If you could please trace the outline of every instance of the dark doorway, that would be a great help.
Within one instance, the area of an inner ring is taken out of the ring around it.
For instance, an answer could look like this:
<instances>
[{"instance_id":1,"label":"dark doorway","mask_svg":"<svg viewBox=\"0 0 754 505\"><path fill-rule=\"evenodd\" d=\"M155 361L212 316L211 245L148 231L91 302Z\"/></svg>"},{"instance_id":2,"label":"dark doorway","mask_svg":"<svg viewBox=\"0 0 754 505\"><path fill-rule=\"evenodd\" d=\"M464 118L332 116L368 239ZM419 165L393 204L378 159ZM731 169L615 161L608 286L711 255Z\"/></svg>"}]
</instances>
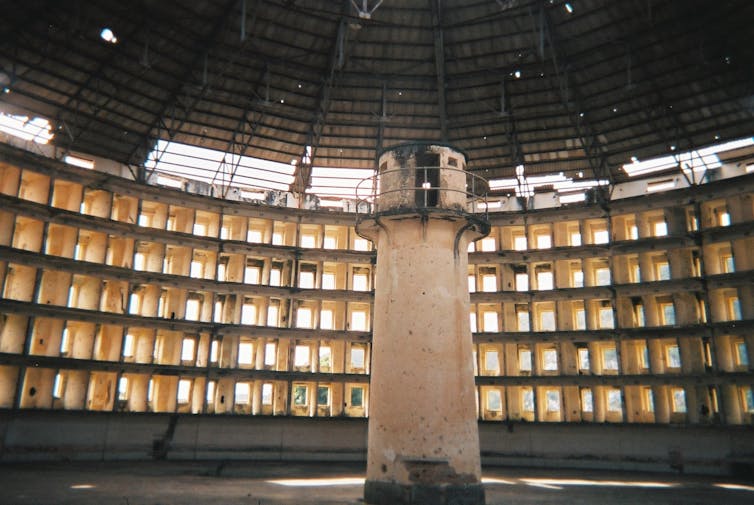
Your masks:
<instances>
[{"instance_id":1,"label":"dark doorway","mask_svg":"<svg viewBox=\"0 0 754 505\"><path fill-rule=\"evenodd\" d=\"M439 168L440 158L439 154L425 152L416 154L416 173L415 177L416 181L415 187L417 188L415 196L415 202L417 207L436 207L438 203L439 183Z\"/></svg>"}]
</instances>

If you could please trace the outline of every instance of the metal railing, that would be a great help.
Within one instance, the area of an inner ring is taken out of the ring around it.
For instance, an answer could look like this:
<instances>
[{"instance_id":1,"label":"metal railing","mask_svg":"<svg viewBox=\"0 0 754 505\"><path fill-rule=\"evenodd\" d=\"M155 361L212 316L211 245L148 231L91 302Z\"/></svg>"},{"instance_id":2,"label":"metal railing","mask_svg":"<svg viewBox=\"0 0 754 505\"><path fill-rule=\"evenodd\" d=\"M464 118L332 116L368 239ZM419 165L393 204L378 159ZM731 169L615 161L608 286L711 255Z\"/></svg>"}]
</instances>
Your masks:
<instances>
[{"instance_id":1,"label":"metal railing","mask_svg":"<svg viewBox=\"0 0 754 505\"><path fill-rule=\"evenodd\" d=\"M366 202L373 214L397 208L438 209L453 209L453 202L449 205L443 205L442 194L461 194L465 212L475 214L482 211L487 215L489 183L483 178L468 171L452 167L434 166L424 166L407 169L401 168L382 171L360 181L356 187L356 198L359 203ZM440 176L449 173L461 173L466 181L464 189L439 186ZM403 179L411 178L414 182L412 186L408 185L386 191L381 189L381 179L395 175ZM398 194L404 196L393 199L388 196Z\"/></svg>"}]
</instances>

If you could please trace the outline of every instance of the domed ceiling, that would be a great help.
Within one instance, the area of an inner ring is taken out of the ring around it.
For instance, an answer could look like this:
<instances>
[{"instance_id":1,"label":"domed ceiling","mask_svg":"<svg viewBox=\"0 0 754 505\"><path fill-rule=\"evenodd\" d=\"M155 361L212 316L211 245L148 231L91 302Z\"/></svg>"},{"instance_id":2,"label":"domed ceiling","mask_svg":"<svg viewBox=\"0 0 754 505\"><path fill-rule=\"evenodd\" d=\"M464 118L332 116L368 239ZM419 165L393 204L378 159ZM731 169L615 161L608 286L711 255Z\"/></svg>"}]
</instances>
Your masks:
<instances>
[{"instance_id":1,"label":"domed ceiling","mask_svg":"<svg viewBox=\"0 0 754 505\"><path fill-rule=\"evenodd\" d=\"M487 177L515 177L516 167L524 164L527 174L554 173L618 181L627 176L620 168L633 157L644 158L691 150L754 134L754 2L743 0L713 2L693 0L209 0L186 2L173 0L72 0L7 2L0 20L0 101L51 119L59 146L142 166L158 138L281 162L330 167L373 168L380 149L411 141L451 143L468 154L469 168Z\"/></svg>"}]
</instances>

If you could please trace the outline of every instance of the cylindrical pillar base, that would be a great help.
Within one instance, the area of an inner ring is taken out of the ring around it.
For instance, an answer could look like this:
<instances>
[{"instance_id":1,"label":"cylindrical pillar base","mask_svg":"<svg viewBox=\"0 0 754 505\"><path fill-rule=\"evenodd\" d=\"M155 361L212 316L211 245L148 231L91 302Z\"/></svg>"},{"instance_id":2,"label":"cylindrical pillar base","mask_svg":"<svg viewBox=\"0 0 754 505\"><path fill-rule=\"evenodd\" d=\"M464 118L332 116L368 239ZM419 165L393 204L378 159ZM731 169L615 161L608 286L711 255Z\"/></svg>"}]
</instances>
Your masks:
<instances>
[{"instance_id":1,"label":"cylindrical pillar base","mask_svg":"<svg viewBox=\"0 0 754 505\"><path fill-rule=\"evenodd\" d=\"M394 505L398 504L413 505L484 505L486 500L482 483L443 485L428 483L424 484L420 483L409 485L393 482L374 481L366 480L364 494L365 502L371 505Z\"/></svg>"}]
</instances>

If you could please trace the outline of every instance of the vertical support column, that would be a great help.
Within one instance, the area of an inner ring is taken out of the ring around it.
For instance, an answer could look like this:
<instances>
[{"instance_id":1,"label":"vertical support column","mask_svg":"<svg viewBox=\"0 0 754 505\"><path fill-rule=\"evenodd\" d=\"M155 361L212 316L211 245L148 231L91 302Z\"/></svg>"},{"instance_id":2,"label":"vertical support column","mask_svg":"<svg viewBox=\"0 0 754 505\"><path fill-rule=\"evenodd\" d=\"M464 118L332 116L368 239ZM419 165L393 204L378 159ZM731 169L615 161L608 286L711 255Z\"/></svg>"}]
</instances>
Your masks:
<instances>
[{"instance_id":1,"label":"vertical support column","mask_svg":"<svg viewBox=\"0 0 754 505\"><path fill-rule=\"evenodd\" d=\"M465 213L465 174L447 162L453 157L457 167L463 156L447 147L412 145L385 152L381 158L381 212L359 223L358 232L371 239L377 247L371 380L368 459L365 502L376 505L426 504L441 505L483 505L485 501L482 487L473 362L473 349L469 320L468 265L467 246L470 241L486 235L490 226ZM438 173L431 188L421 183L425 167ZM435 191L427 201L420 194Z\"/></svg>"}]
</instances>

